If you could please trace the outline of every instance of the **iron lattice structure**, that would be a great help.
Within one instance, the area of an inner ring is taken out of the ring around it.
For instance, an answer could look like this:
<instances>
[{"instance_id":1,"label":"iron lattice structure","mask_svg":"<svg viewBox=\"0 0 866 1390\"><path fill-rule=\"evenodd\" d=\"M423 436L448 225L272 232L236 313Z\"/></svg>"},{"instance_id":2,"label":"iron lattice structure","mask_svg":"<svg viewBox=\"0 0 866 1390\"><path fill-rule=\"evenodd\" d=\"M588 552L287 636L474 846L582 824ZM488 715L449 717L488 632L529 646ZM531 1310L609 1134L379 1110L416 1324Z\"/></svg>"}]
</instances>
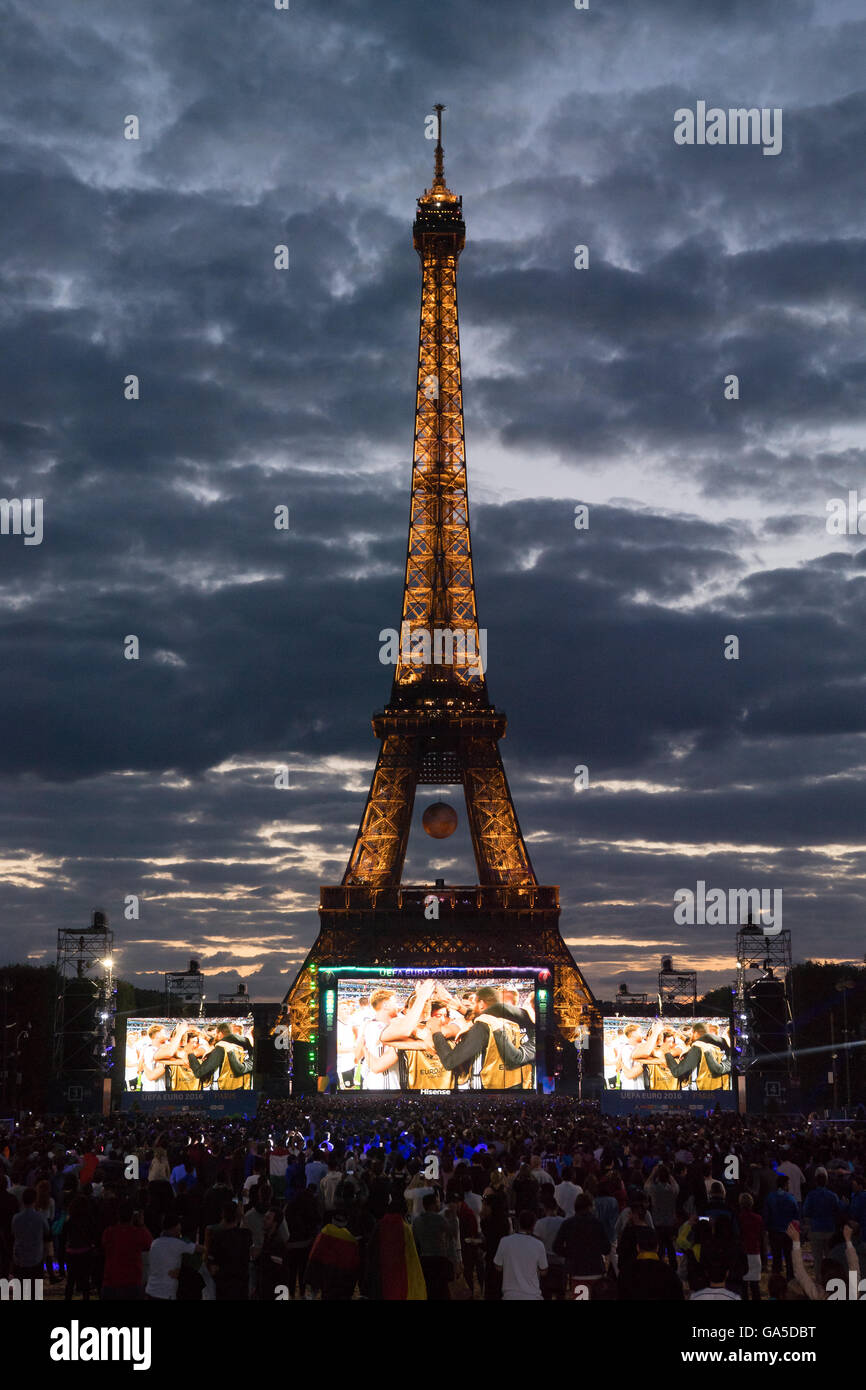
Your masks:
<instances>
[{"instance_id":1,"label":"iron lattice structure","mask_svg":"<svg viewBox=\"0 0 866 1390\"><path fill-rule=\"evenodd\" d=\"M763 978L771 976L783 983L789 1027L786 1062L775 1062L775 1068L794 1076L793 1039L793 1016L791 1011L789 976L792 966L791 930L783 929L774 935L765 935L761 925L752 922L750 913L749 920L737 931L737 968L735 994L735 1032L739 1054L739 1066L743 1071L756 1062L758 1054L755 1044L755 1033L761 1022L749 989Z\"/></svg>"},{"instance_id":2,"label":"iron lattice structure","mask_svg":"<svg viewBox=\"0 0 866 1390\"><path fill-rule=\"evenodd\" d=\"M54 1074L57 1078L68 1074L100 1076L110 1070L116 995L112 964L114 937L105 914L97 909L93 914L91 926L83 930L65 929L58 930L56 963L57 981L53 1043Z\"/></svg>"},{"instance_id":3,"label":"iron lattice structure","mask_svg":"<svg viewBox=\"0 0 866 1390\"><path fill-rule=\"evenodd\" d=\"M669 957L664 957L658 975L658 1001L661 1015L694 1015L697 1011L697 975L695 971L676 971Z\"/></svg>"},{"instance_id":4,"label":"iron lattice structure","mask_svg":"<svg viewBox=\"0 0 866 1390\"><path fill-rule=\"evenodd\" d=\"M421 262L421 301L409 531L398 653L389 705L373 716L373 731L382 744L361 822L340 887L321 888L319 937L286 997L294 1042L315 1042L318 1035L316 969L335 965L552 965L553 1005L560 1031L570 1042L578 1025L595 1016L592 996L560 934L558 888L539 885L519 824L498 745L506 730L506 716L490 704L484 667L486 647L478 622L470 534L457 298L457 263L466 239L461 200L444 182L440 106L433 184L418 200L412 240ZM462 785L478 877L477 886L436 888L440 915L434 928L425 918L423 905L433 886L401 884L417 786Z\"/></svg>"}]
</instances>

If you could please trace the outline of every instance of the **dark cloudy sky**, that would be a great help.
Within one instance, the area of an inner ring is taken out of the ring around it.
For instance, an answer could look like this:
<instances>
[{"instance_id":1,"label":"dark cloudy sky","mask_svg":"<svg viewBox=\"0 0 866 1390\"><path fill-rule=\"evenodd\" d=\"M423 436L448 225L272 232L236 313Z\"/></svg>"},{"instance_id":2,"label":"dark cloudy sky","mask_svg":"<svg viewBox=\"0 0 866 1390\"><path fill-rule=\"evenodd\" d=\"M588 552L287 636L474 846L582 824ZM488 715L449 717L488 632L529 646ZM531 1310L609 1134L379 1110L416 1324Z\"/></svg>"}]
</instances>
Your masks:
<instances>
[{"instance_id":1,"label":"dark cloudy sky","mask_svg":"<svg viewBox=\"0 0 866 1390\"><path fill-rule=\"evenodd\" d=\"M0 960L53 960L56 928L84 924L97 903L113 918L123 975L145 985L198 954L214 995L246 977L254 999L279 998L316 933L318 884L340 882L378 749L368 722L391 689L376 635L399 620L410 470L419 276L410 223L433 166L423 124L435 101L446 102L446 176L464 200L468 242L459 269L466 422L480 623L487 628L490 696L510 717L503 755L540 881L561 884L563 931L597 993L650 984L663 949L698 968L702 990L732 978L733 932L673 926L674 891L696 885L781 889L797 957L860 958L866 893L866 537L828 535L826 502L865 486L866 290L863 151L866 144L866 21L861 0L593 0L587 13L565 0L296 0L282 13L268 0L5 0L1 60L0 496L44 498L44 543L0 536ZM675 145L673 111L696 104L782 108L783 150ZM445 849L414 837L408 879L473 879L462 830ZM141 921L123 922L126 894L141 896ZM590 504L590 530L574 530L574 503ZM291 507L290 533L273 529L273 508ZM740 662L723 659L725 635L740 636ZM123 400L126 374L140 376L141 400ZM123 660L125 635L140 637L141 660ZM274 270L273 246L290 246L290 270ZM574 765L589 765L590 788L573 791ZM590 269L573 269L575 244L590 246ZM139 116L141 140L123 140L126 115ZM722 396L729 372L740 375L740 401ZM291 789L273 787L279 766L290 767Z\"/></svg>"}]
</instances>

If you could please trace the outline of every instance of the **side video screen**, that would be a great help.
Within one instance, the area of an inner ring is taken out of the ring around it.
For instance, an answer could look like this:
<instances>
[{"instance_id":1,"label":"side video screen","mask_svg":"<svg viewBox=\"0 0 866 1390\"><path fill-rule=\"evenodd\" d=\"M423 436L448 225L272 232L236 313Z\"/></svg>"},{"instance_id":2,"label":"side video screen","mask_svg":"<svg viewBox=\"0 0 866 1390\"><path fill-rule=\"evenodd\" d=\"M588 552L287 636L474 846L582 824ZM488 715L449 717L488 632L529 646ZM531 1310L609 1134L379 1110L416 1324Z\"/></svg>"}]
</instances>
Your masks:
<instances>
[{"instance_id":1,"label":"side video screen","mask_svg":"<svg viewBox=\"0 0 866 1390\"><path fill-rule=\"evenodd\" d=\"M254 1047L253 1018L249 1016L227 1020L215 1017L189 1019L155 1018L128 1019L126 1033L125 1084L128 1091L156 1092L165 1091L239 1090L252 1088Z\"/></svg>"},{"instance_id":2,"label":"side video screen","mask_svg":"<svg viewBox=\"0 0 866 1390\"><path fill-rule=\"evenodd\" d=\"M630 1092L668 1092L682 1090L715 1091L731 1089L731 1045L729 1020L718 1017L635 1019L603 1018L604 1054L604 1082L606 1089Z\"/></svg>"}]
</instances>

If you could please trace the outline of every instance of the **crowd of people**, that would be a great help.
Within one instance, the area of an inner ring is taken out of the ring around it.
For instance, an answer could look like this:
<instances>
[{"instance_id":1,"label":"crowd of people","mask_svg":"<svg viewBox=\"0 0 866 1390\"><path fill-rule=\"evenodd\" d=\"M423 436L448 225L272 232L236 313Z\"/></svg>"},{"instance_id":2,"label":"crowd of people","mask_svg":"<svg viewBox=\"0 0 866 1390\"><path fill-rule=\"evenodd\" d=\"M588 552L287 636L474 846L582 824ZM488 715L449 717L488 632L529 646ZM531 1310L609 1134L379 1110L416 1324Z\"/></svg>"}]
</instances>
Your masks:
<instances>
[{"instance_id":1,"label":"crowd of people","mask_svg":"<svg viewBox=\"0 0 866 1390\"><path fill-rule=\"evenodd\" d=\"M39 1278L68 1300L287 1300L561 1300L565 1298L639 1300L819 1299L866 1266L866 1125L715 1114L607 1117L568 1098L473 1101L397 1095L361 1101L323 1096L286 1101L262 1100L253 1118L116 1115L104 1119L31 1117L11 1134L0 1131L0 1278Z\"/></svg>"}]
</instances>

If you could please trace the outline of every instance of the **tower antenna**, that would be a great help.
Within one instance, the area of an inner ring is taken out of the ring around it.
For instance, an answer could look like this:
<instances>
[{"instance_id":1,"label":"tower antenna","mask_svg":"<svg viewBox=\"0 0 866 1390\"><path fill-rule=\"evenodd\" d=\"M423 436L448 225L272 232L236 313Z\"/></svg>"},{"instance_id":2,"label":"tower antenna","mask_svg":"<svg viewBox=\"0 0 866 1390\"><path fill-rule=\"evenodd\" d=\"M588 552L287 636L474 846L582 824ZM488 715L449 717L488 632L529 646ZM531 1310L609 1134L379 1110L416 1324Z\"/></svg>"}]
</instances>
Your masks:
<instances>
[{"instance_id":1,"label":"tower antenna","mask_svg":"<svg viewBox=\"0 0 866 1390\"><path fill-rule=\"evenodd\" d=\"M437 114L437 143L435 149L435 162L433 187L445 187L442 138L443 124L442 113L446 107L442 104L435 104L434 109Z\"/></svg>"}]
</instances>

